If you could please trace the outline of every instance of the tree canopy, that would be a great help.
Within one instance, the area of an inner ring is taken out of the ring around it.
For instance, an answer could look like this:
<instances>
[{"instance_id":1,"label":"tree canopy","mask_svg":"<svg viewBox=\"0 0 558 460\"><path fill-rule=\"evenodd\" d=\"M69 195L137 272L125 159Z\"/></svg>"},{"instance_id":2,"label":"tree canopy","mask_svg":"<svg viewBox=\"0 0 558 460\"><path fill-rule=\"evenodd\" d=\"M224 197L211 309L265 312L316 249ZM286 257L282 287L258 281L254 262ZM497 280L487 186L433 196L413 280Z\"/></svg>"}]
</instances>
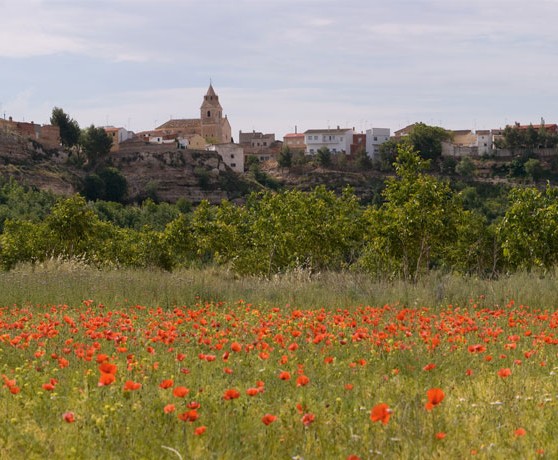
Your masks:
<instances>
[{"instance_id":1,"label":"tree canopy","mask_svg":"<svg viewBox=\"0 0 558 460\"><path fill-rule=\"evenodd\" d=\"M73 119L60 108L54 106L50 120L51 124L60 128L60 136L62 145L66 147L73 147L79 143L81 131L78 122Z\"/></svg>"}]
</instances>

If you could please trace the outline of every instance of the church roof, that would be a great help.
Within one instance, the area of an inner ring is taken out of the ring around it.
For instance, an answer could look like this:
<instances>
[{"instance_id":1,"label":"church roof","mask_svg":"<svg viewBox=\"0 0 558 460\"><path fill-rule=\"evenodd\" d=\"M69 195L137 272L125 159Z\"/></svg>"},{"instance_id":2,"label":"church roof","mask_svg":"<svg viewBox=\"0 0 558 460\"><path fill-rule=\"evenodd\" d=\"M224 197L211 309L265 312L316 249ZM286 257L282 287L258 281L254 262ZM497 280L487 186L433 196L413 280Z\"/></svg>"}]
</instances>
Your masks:
<instances>
[{"instance_id":1,"label":"church roof","mask_svg":"<svg viewBox=\"0 0 558 460\"><path fill-rule=\"evenodd\" d=\"M212 86L212 84L211 83L207 91L206 96L217 96Z\"/></svg>"},{"instance_id":2,"label":"church roof","mask_svg":"<svg viewBox=\"0 0 558 460\"><path fill-rule=\"evenodd\" d=\"M200 119L172 119L161 125L155 129L161 130L166 129L177 129L192 128L200 126L201 122Z\"/></svg>"}]
</instances>

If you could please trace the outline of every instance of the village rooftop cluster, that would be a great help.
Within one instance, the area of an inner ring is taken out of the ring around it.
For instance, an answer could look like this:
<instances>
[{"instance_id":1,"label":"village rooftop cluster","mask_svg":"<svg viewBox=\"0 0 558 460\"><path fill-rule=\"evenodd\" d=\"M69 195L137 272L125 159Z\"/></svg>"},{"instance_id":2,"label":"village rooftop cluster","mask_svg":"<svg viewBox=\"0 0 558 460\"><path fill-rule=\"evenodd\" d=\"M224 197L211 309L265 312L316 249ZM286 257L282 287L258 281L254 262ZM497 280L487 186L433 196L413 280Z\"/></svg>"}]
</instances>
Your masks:
<instances>
[{"instance_id":1,"label":"village rooftop cluster","mask_svg":"<svg viewBox=\"0 0 558 460\"><path fill-rule=\"evenodd\" d=\"M211 83L201 103L199 118L185 119L172 119L152 130L135 133L121 127L107 126L103 127L109 136L113 139L112 152L118 152L122 145L134 143L149 144L174 144L176 148L215 151L222 157L224 162L234 171L243 173L246 157L255 157L260 161L266 161L277 157L286 146L293 152L299 152L309 155L314 155L321 149L326 148L332 153L342 153L348 155L364 152L372 159L378 158L380 146L392 137L399 138L409 134L414 124L395 131L392 136L389 128L372 127L364 132L357 133L355 128L329 127L325 128L311 129L301 132L295 127L295 132L284 135L283 141L276 139L275 133L249 132L239 131L238 141L234 142L228 117L224 113L217 94ZM451 141L443 143L443 156L479 156L492 154L495 144L503 135L503 129L481 130L474 131L467 129L450 131ZM15 121L10 117L6 119L0 119L0 129L12 131L41 143L46 148L58 148L60 144L60 133L57 126ZM545 124L542 119L540 125L529 125L536 129L543 127L550 133L558 133L558 124ZM528 125L515 124L521 128L527 129Z\"/></svg>"}]
</instances>

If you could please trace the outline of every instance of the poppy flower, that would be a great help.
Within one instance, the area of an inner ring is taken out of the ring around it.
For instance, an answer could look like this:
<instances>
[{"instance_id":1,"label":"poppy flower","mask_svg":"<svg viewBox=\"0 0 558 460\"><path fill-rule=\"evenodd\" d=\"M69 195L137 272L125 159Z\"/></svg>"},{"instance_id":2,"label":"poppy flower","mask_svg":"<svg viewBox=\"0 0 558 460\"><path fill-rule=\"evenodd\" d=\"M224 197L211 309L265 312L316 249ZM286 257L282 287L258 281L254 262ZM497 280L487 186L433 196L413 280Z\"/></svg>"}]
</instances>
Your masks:
<instances>
[{"instance_id":1,"label":"poppy flower","mask_svg":"<svg viewBox=\"0 0 558 460\"><path fill-rule=\"evenodd\" d=\"M524 428L519 428L515 430L514 435L514 436L519 437L525 436L527 432Z\"/></svg>"},{"instance_id":2,"label":"poppy flower","mask_svg":"<svg viewBox=\"0 0 558 460\"><path fill-rule=\"evenodd\" d=\"M510 368L503 368L498 371L498 376L502 377L500 378L505 378L511 375L512 373Z\"/></svg>"},{"instance_id":3,"label":"poppy flower","mask_svg":"<svg viewBox=\"0 0 558 460\"><path fill-rule=\"evenodd\" d=\"M425 365L423 368L424 371L428 371L432 370L437 366L433 363L428 363L430 364Z\"/></svg>"},{"instance_id":4,"label":"poppy flower","mask_svg":"<svg viewBox=\"0 0 558 460\"><path fill-rule=\"evenodd\" d=\"M20 388L14 385L14 386L9 387L9 390L11 394L18 394L21 390Z\"/></svg>"},{"instance_id":5,"label":"poppy flower","mask_svg":"<svg viewBox=\"0 0 558 460\"><path fill-rule=\"evenodd\" d=\"M109 357L108 355L100 353L101 354L97 354L96 359L97 363L101 364L102 363L106 361L108 361Z\"/></svg>"},{"instance_id":6,"label":"poppy flower","mask_svg":"<svg viewBox=\"0 0 558 460\"><path fill-rule=\"evenodd\" d=\"M439 388L432 388L427 391L427 396L428 400L425 406L426 410L430 411L431 410L442 402L445 397L444 391Z\"/></svg>"},{"instance_id":7,"label":"poppy flower","mask_svg":"<svg viewBox=\"0 0 558 460\"><path fill-rule=\"evenodd\" d=\"M269 414L265 414L262 418L262 424L263 422L266 426L269 425L275 421L276 421L277 417L275 415Z\"/></svg>"},{"instance_id":8,"label":"poppy flower","mask_svg":"<svg viewBox=\"0 0 558 460\"><path fill-rule=\"evenodd\" d=\"M190 409L199 409L201 406L200 402L192 401L186 405Z\"/></svg>"},{"instance_id":9,"label":"poppy flower","mask_svg":"<svg viewBox=\"0 0 558 460\"><path fill-rule=\"evenodd\" d=\"M174 381L171 379L164 379L159 385L159 387L163 389L167 389L173 386L174 385Z\"/></svg>"},{"instance_id":10,"label":"poppy flower","mask_svg":"<svg viewBox=\"0 0 558 460\"><path fill-rule=\"evenodd\" d=\"M300 375L297 379L296 383L298 388L299 387L302 386L306 386L310 381L310 380L307 376L303 375Z\"/></svg>"},{"instance_id":11,"label":"poppy flower","mask_svg":"<svg viewBox=\"0 0 558 460\"><path fill-rule=\"evenodd\" d=\"M253 388L249 388L246 390L246 394L249 396L253 396L257 395L260 391L260 389L259 388L255 388L251 387Z\"/></svg>"},{"instance_id":12,"label":"poppy flower","mask_svg":"<svg viewBox=\"0 0 558 460\"><path fill-rule=\"evenodd\" d=\"M391 415L392 411L386 403L380 403L373 407L370 414L370 418L372 422L376 422L380 421L385 425L387 424Z\"/></svg>"},{"instance_id":13,"label":"poppy flower","mask_svg":"<svg viewBox=\"0 0 558 460\"><path fill-rule=\"evenodd\" d=\"M42 388L47 391L53 391L55 389L55 385L54 385L51 383L44 383L46 384L42 384Z\"/></svg>"},{"instance_id":14,"label":"poppy flower","mask_svg":"<svg viewBox=\"0 0 558 460\"><path fill-rule=\"evenodd\" d=\"M224 373L229 374L229 375L233 373L233 370L230 368L227 367L223 369Z\"/></svg>"},{"instance_id":15,"label":"poppy flower","mask_svg":"<svg viewBox=\"0 0 558 460\"><path fill-rule=\"evenodd\" d=\"M444 432L440 432L436 433L435 437L440 440L445 438L446 437L446 433Z\"/></svg>"},{"instance_id":16,"label":"poppy flower","mask_svg":"<svg viewBox=\"0 0 558 460\"><path fill-rule=\"evenodd\" d=\"M134 391L140 389L142 385L143 384L135 382L133 381L129 380L125 382L123 389L126 391Z\"/></svg>"},{"instance_id":17,"label":"poppy flower","mask_svg":"<svg viewBox=\"0 0 558 460\"><path fill-rule=\"evenodd\" d=\"M206 429L207 429L206 426L199 426L194 430L194 434L198 436L199 436L205 433Z\"/></svg>"},{"instance_id":18,"label":"poppy flower","mask_svg":"<svg viewBox=\"0 0 558 460\"><path fill-rule=\"evenodd\" d=\"M104 362L100 364L99 369L101 373L110 374L115 375L117 372L117 366L111 363L107 362Z\"/></svg>"},{"instance_id":19,"label":"poppy flower","mask_svg":"<svg viewBox=\"0 0 558 460\"><path fill-rule=\"evenodd\" d=\"M192 422L196 421L199 417L198 411L194 410L189 410L189 411L182 413L178 415L178 418L183 421Z\"/></svg>"},{"instance_id":20,"label":"poppy flower","mask_svg":"<svg viewBox=\"0 0 558 460\"><path fill-rule=\"evenodd\" d=\"M99 378L98 386L106 386L111 384L115 382L116 378L114 374L108 373L101 373L100 380Z\"/></svg>"},{"instance_id":21,"label":"poppy flower","mask_svg":"<svg viewBox=\"0 0 558 460\"><path fill-rule=\"evenodd\" d=\"M242 350L242 346L241 344L237 342L233 342L231 345L231 350L234 352L240 352Z\"/></svg>"},{"instance_id":22,"label":"poppy flower","mask_svg":"<svg viewBox=\"0 0 558 460\"><path fill-rule=\"evenodd\" d=\"M351 391L354 387L354 385L350 383L348 383L344 385L344 389L348 391Z\"/></svg>"},{"instance_id":23,"label":"poppy flower","mask_svg":"<svg viewBox=\"0 0 558 460\"><path fill-rule=\"evenodd\" d=\"M176 408L174 404L167 404L166 406L165 404L164 410L163 408L165 414L171 413L175 411Z\"/></svg>"},{"instance_id":24,"label":"poppy flower","mask_svg":"<svg viewBox=\"0 0 558 460\"><path fill-rule=\"evenodd\" d=\"M301 420L304 425L307 426L308 426L313 423L315 419L315 415L311 413L308 413L304 414Z\"/></svg>"},{"instance_id":25,"label":"poppy flower","mask_svg":"<svg viewBox=\"0 0 558 460\"><path fill-rule=\"evenodd\" d=\"M173 394L176 398L177 397L183 398L184 397L188 394L190 390L187 388L183 386L177 386L175 389L174 387Z\"/></svg>"},{"instance_id":26,"label":"poppy flower","mask_svg":"<svg viewBox=\"0 0 558 460\"><path fill-rule=\"evenodd\" d=\"M282 371L279 375L279 379L284 380L289 380L291 378L291 374L290 373L286 371Z\"/></svg>"},{"instance_id":27,"label":"poppy flower","mask_svg":"<svg viewBox=\"0 0 558 460\"><path fill-rule=\"evenodd\" d=\"M362 460L356 455L352 454L350 455L345 459L348 460Z\"/></svg>"},{"instance_id":28,"label":"poppy flower","mask_svg":"<svg viewBox=\"0 0 558 460\"><path fill-rule=\"evenodd\" d=\"M75 416L73 412L64 412L66 413L62 414L62 418L65 422L70 423L76 422L75 421Z\"/></svg>"},{"instance_id":29,"label":"poppy flower","mask_svg":"<svg viewBox=\"0 0 558 460\"><path fill-rule=\"evenodd\" d=\"M228 400L235 399L240 397L240 393L238 390L234 389L227 389L224 394L223 397L223 399Z\"/></svg>"}]
</instances>

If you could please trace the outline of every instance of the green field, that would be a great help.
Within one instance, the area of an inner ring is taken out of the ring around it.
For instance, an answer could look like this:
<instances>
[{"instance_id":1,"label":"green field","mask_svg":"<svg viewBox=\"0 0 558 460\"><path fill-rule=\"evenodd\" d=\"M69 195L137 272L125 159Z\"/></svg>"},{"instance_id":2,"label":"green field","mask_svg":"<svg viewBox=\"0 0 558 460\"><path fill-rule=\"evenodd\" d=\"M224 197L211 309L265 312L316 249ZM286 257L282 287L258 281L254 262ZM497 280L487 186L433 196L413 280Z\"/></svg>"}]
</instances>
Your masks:
<instances>
[{"instance_id":1,"label":"green field","mask_svg":"<svg viewBox=\"0 0 558 460\"><path fill-rule=\"evenodd\" d=\"M269 279L239 277L222 270L161 272L145 271L99 271L73 264L51 262L0 274L0 446L1 458L259 459L438 458L556 458L558 454L556 410L558 319L554 306L558 288L554 274L543 277L522 273L492 281L432 274L415 284L378 282L356 274L294 272ZM372 421L372 408L386 403L389 416L382 421ZM429 407L428 391L439 388L445 396L439 403Z\"/></svg>"}]
</instances>

